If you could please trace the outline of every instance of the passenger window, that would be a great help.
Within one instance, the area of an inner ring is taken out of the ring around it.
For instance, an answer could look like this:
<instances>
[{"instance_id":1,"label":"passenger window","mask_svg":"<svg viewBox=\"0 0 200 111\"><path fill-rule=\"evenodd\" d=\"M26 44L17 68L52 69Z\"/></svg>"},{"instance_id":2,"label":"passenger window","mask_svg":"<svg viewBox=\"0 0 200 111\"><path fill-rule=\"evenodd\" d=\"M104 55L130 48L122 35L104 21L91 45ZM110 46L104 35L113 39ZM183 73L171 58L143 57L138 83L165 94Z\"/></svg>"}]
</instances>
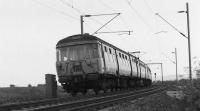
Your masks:
<instances>
[{"instance_id":1,"label":"passenger window","mask_svg":"<svg viewBox=\"0 0 200 111\"><path fill-rule=\"evenodd\" d=\"M107 52L107 47L105 45L104 48L105 52Z\"/></svg>"},{"instance_id":2,"label":"passenger window","mask_svg":"<svg viewBox=\"0 0 200 111\"><path fill-rule=\"evenodd\" d=\"M126 61L127 60L127 56L125 56Z\"/></svg>"},{"instance_id":3,"label":"passenger window","mask_svg":"<svg viewBox=\"0 0 200 111\"><path fill-rule=\"evenodd\" d=\"M122 54L122 58L124 59L124 54Z\"/></svg>"},{"instance_id":4,"label":"passenger window","mask_svg":"<svg viewBox=\"0 0 200 111\"><path fill-rule=\"evenodd\" d=\"M121 53L119 53L119 57L121 58Z\"/></svg>"},{"instance_id":5,"label":"passenger window","mask_svg":"<svg viewBox=\"0 0 200 111\"><path fill-rule=\"evenodd\" d=\"M97 48L98 52L98 56L101 58L102 57L101 46L102 45L98 44L98 50Z\"/></svg>"},{"instance_id":6,"label":"passenger window","mask_svg":"<svg viewBox=\"0 0 200 111\"><path fill-rule=\"evenodd\" d=\"M109 48L110 55L112 53L111 49Z\"/></svg>"},{"instance_id":7,"label":"passenger window","mask_svg":"<svg viewBox=\"0 0 200 111\"><path fill-rule=\"evenodd\" d=\"M61 61L61 53L59 49L56 50L57 54L57 61Z\"/></svg>"}]
</instances>

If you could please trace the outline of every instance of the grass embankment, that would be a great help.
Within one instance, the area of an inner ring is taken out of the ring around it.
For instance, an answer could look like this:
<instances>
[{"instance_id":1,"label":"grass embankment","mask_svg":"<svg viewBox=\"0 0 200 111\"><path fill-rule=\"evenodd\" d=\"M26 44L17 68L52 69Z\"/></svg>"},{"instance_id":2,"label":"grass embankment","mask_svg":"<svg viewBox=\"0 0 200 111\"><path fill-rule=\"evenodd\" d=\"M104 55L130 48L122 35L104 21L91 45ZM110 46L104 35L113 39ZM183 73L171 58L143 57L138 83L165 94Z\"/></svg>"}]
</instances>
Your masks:
<instances>
[{"instance_id":1,"label":"grass embankment","mask_svg":"<svg viewBox=\"0 0 200 111\"><path fill-rule=\"evenodd\" d=\"M4 88L0 88L0 105L2 104L15 103L20 102L31 101L45 99L45 86L40 86L38 87L12 87ZM63 92L61 87L58 87L58 97L62 97L66 95L67 94Z\"/></svg>"},{"instance_id":2,"label":"grass embankment","mask_svg":"<svg viewBox=\"0 0 200 111\"><path fill-rule=\"evenodd\" d=\"M167 95L166 92L161 93L157 94L151 95L142 99L132 102L130 102L124 103L110 109L108 110L111 111L200 111L200 80L195 80L193 81L193 85L189 85L191 84L186 80L183 80L179 81L179 86L183 86L180 88L176 88L176 90L183 91L184 95L185 96L181 99L173 98ZM172 90L174 89L170 89L168 90Z\"/></svg>"},{"instance_id":3,"label":"grass embankment","mask_svg":"<svg viewBox=\"0 0 200 111\"><path fill-rule=\"evenodd\" d=\"M11 103L18 102L27 101L34 100L43 99L45 95L44 88L40 87L12 87L10 88L0 88L0 104Z\"/></svg>"}]
</instances>

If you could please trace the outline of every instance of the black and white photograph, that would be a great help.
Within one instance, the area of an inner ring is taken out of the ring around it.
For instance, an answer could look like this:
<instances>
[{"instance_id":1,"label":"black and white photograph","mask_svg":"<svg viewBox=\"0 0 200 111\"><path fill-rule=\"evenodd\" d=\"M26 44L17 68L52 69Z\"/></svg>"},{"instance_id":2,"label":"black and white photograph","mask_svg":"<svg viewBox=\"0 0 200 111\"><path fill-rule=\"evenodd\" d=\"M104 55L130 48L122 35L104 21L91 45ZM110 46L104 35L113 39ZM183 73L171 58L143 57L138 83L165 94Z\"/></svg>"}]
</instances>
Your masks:
<instances>
[{"instance_id":1,"label":"black and white photograph","mask_svg":"<svg viewBox=\"0 0 200 111\"><path fill-rule=\"evenodd\" d=\"M0 111L200 111L200 28L200 0L0 0Z\"/></svg>"}]
</instances>

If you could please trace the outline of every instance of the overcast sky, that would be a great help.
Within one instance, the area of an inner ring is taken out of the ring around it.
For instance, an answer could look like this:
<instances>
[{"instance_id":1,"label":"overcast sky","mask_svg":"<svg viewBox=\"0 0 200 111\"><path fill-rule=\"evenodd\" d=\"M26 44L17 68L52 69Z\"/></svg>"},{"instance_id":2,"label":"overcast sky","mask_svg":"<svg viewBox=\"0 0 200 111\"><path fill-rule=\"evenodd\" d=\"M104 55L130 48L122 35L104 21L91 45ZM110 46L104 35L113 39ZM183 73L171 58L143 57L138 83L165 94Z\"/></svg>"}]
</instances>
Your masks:
<instances>
[{"instance_id":1,"label":"overcast sky","mask_svg":"<svg viewBox=\"0 0 200 111\"><path fill-rule=\"evenodd\" d=\"M87 14L95 14L122 13L120 15L104 28L99 31L119 31L130 30L134 32L129 35L123 33L111 34L95 34L100 38L126 51L132 52L135 51L141 51L141 54L137 54L145 63L154 62L163 62L164 80L175 79L175 65L171 62L175 60L173 52L175 47L177 48L178 58L178 73L184 76L184 78L188 78L188 74L183 68L188 66L188 50L187 39L182 36L178 33L155 14L157 12L182 32L187 35L186 13L177 13L177 11L186 10L186 2L189 2L191 35L191 45L192 59L193 61L199 59L200 55L199 47L200 37L199 31L200 27L200 16L199 12L200 8L200 0L0 0L0 87L12 84L19 86L27 86L28 84L37 85L45 82L45 74L49 73L56 74L55 61L56 63L56 50L55 48L57 41L65 37L75 34L80 34L80 15ZM111 19L114 15L109 16L104 16L84 18L84 32L92 34L94 32L105 23ZM161 79L160 72L160 65L152 65L151 67L152 73L157 73L157 79Z\"/></svg>"}]
</instances>

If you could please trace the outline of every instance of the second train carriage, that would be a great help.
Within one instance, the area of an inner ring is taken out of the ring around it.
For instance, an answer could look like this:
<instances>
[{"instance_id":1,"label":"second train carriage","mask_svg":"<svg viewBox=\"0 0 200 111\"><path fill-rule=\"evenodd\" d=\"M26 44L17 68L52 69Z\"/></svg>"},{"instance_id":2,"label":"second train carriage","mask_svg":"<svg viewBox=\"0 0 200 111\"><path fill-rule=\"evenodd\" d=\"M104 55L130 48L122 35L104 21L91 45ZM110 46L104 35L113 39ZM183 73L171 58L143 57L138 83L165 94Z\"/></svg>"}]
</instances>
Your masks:
<instances>
[{"instance_id":1,"label":"second train carriage","mask_svg":"<svg viewBox=\"0 0 200 111\"><path fill-rule=\"evenodd\" d=\"M74 35L63 39L58 42L56 46L57 52L57 60L56 65L59 81L62 85L65 90L72 93L81 92L85 92L89 89L94 89L95 92L98 92L100 90L104 90L110 89L112 90L118 88L128 88L138 86L146 86L151 85L151 72L148 66L144 63L134 56L106 42L94 36L87 34L81 35Z\"/></svg>"}]
</instances>

